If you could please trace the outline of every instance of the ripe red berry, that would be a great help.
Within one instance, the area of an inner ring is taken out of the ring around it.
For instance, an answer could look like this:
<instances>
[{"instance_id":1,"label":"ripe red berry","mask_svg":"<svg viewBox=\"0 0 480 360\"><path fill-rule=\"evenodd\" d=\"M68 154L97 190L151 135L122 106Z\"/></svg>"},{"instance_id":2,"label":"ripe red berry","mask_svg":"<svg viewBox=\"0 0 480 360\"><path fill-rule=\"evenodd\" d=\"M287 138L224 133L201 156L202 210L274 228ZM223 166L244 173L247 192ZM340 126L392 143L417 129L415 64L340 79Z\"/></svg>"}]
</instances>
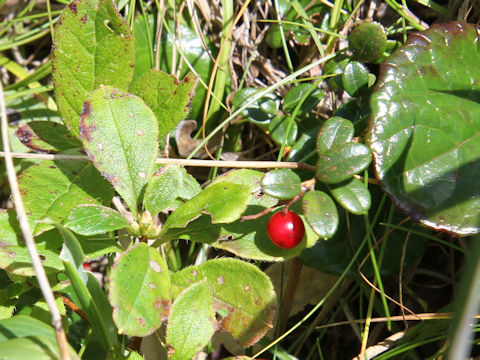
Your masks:
<instances>
[{"instance_id":1,"label":"ripe red berry","mask_svg":"<svg viewBox=\"0 0 480 360\"><path fill-rule=\"evenodd\" d=\"M290 249L298 245L303 239L305 232L305 228L302 219L295 213L291 211L279 211L272 216L269 221L267 227L267 232L270 239L276 246L286 249Z\"/></svg>"}]
</instances>

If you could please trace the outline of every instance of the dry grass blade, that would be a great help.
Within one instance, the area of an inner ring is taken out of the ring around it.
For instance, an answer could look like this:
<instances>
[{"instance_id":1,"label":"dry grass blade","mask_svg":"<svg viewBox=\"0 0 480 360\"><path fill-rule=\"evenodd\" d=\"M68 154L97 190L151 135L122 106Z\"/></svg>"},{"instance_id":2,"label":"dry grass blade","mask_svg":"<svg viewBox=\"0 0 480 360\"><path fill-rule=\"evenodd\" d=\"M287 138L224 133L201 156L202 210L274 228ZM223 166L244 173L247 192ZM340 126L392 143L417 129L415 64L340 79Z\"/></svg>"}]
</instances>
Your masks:
<instances>
[{"instance_id":1,"label":"dry grass blade","mask_svg":"<svg viewBox=\"0 0 480 360\"><path fill-rule=\"evenodd\" d=\"M52 317L52 324L55 328L55 332L62 360L70 360L70 356L68 348L68 344L62 324L61 316L58 308L56 304L55 299L44 269L42 265L28 221L27 215L23 203L19 189L12 157L10 150L8 131L8 125L5 102L2 84L0 82L0 103L1 117L2 137L4 149L4 155L8 179L21 230L24 238L25 243L28 249L34 270L37 277L40 288L47 304Z\"/></svg>"}]
</instances>

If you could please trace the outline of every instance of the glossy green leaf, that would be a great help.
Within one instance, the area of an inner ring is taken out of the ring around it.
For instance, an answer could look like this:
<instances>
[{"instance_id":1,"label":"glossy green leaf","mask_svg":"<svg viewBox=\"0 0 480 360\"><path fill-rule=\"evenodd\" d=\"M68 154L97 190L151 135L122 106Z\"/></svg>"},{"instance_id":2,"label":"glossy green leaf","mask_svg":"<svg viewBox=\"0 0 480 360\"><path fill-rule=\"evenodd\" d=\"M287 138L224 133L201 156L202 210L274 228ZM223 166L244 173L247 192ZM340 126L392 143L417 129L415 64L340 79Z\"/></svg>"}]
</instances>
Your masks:
<instances>
[{"instance_id":1,"label":"glossy green leaf","mask_svg":"<svg viewBox=\"0 0 480 360\"><path fill-rule=\"evenodd\" d=\"M80 243L73 233L58 223L51 222L59 231L63 239L64 243L61 254L66 274L79 301L79 306L86 314L93 329L95 336L98 336L100 343L104 350L107 350L118 343L117 334L117 330L112 318L112 309L105 294L93 273L83 270L83 262L86 258Z\"/></svg>"},{"instance_id":2,"label":"glossy green leaf","mask_svg":"<svg viewBox=\"0 0 480 360\"><path fill-rule=\"evenodd\" d=\"M371 196L369 191L361 180L353 178L345 182L333 185L329 188L332 195L336 201L348 211L354 214L359 215L367 213L371 205Z\"/></svg>"},{"instance_id":3,"label":"glossy green leaf","mask_svg":"<svg viewBox=\"0 0 480 360\"><path fill-rule=\"evenodd\" d=\"M348 45L354 56L357 60L368 63L374 62L381 57L387 48L387 39L384 28L381 24L374 22L365 22L354 28L348 37Z\"/></svg>"},{"instance_id":4,"label":"glossy green leaf","mask_svg":"<svg viewBox=\"0 0 480 360\"><path fill-rule=\"evenodd\" d=\"M279 199L291 199L297 195L301 193L301 180L299 176L292 170L288 169L275 169L266 173L262 179L261 184L266 194L270 195Z\"/></svg>"},{"instance_id":5,"label":"glossy green leaf","mask_svg":"<svg viewBox=\"0 0 480 360\"><path fill-rule=\"evenodd\" d=\"M166 332L166 340L170 355L169 359L174 360L192 359L194 355L203 349L208 343L214 332L214 323L215 319L212 307L212 299L209 288L205 279L188 287L177 296L171 310Z\"/></svg>"},{"instance_id":6,"label":"glossy green leaf","mask_svg":"<svg viewBox=\"0 0 480 360\"><path fill-rule=\"evenodd\" d=\"M152 109L158 120L158 137L162 138L175 128L178 123L186 118L190 110L189 106L194 95L194 91L197 82L195 76L191 73L186 75L184 79L180 81L174 76L161 71L152 69L140 77L133 85L130 89L131 93L138 96L144 100L148 106Z\"/></svg>"},{"instance_id":7,"label":"glossy green leaf","mask_svg":"<svg viewBox=\"0 0 480 360\"><path fill-rule=\"evenodd\" d=\"M278 115L273 117L268 125L268 130L272 138L277 144L281 144L285 143L285 145L289 146L293 145L297 137L298 131L298 126L296 122L288 117L283 115Z\"/></svg>"},{"instance_id":8,"label":"glossy green leaf","mask_svg":"<svg viewBox=\"0 0 480 360\"><path fill-rule=\"evenodd\" d=\"M55 96L60 112L63 121L75 136L79 135L78 120L85 100L91 92L101 84L114 86L120 89L127 89L133 75L134 55L134 41L130 28L120 16L112 0L101 1L93 0L74 0L65 9L59 19L56 27L52 55L52 68Z\"/></svg>"},{"instance_id":9,"label":"glossy green leaf","mask_svg":"<svg viewBox=\"0 0 480 360\"><path fill-rule=\"evenodd\" d=\"M323 68L323 75L331 75L327 79L329 86L333 89L338 89L343 88L342 81L342 75L346 66L350 62L349 57L343 54L341 54L336 56L332 59L326 62Z\"/></svg>"},{"instance_id":10,"label":"glossy green leaf","mask_svg":"<svg viewBox=\"0 0 480 360\"><path fill-rule=\"evenodd\" d=\"M309 131L302 132L299 138L291 148L288 157L288 161L305 161L306 158L310 162L315 162L316 156L315 150L317 137L320 129L319 125L307 130Z\"/></svg>"},{"instance_id":11,"label":"glossy green leaf","mask_svg":"<svg viewBox=\"0 0 480 360\"><path fill-rule=\"evenodd\" d=\"M371 161L371 154L369 148L363 144L357 143L346 143L348 144L336 145L320 155L317 164L316 177L322 182L329 184L335 184L347 180L352 176L366 169Z\"/></svg>"},{"instance_id":12,"label":"glossy green leaf","mask_svg":"<svg viewBox=\"0 0 480 360\"><path fill-rule=\"evenodd\" d=\"M369 81L368 70L366 67L359 62L354 61L347 64L344 69L342 76L342 88L352 96L358 96L363 94L368 88Z\"/></svg>"},{"instance_id":13,"label":"glossy green leaf","mask_svg":"<svg viewBox=\"0 0 480 360\"><path fill-rule=\"evenodd\" d=\"M321 89L316 88L311 92L311 87L315 85L304 83L291 88L285 96L283 103L283 110L286 112L291 114L294 110L299 102L304 99L298 114L302 114L306 113L315 108L316 105L320 102L323 97L323 93Z\"/></svg>"},{"instance_id":14,"label":"glossy green leaf","mask_svg":"<svg viewBox=\"0 0 480 360\"><path fill-rule=\"evenodd\" d=\"M327 239L333 236L337 230L339 222L338 212L335 204L328 194L321 191L316 190L314 191L308 191L304 196L302 202L303 213L307 221L314 231L323 239Z\"/></svg>"},{"instance_id":15,"label":"glossy green leaf","mask_svg":"<svg viewBox=\"0 0 480 360\"><path fill-rule=\"evenodd\" d=\"M25 207L29 217L34 235L39 234L51 228L50 224L34 223L46 217L61 223L75 206L82 204L96 204L109 205L113 196L113 190L106 180L101 177L97 170L89 162L69 161L44 161L30 167L19 176L19 185Z\"/></svg>"},{"instance_id":16,"label":"glossy green leaf","mask_svg":"<svg viewBox=\"0 0 480 360\"><path fill-rule=\"evenodd\" d=\"M80 136L89 157L105 178L111 182L115 189L123 198L135 216L138 212L138 208L141 203L146 185L153 174L154 167L159 145L157 136L158 126L155 116L145 103L139 98L111 87L100 86L85 102L80 121Z\"/></svg>"},{"instance_id":17,"label":"glossy green leaf","mask_svg":"<svg viewBox=\"0 0 480 360\"><path fill-rule=\"evenodd\" d=\"M279 24L272 24L267 32L266 41L268 45L269 46L275 49L278 49L282 47L282 45L281 28Z\"/></svg>"},{"instance_id":18,"label":"glossy green leaf","mask_svg":"<svg viewBox=\"0 0 480 360\"><path fill-rule=\"evenodd\" d=\"M86 236L93 235L102 234L127 227L128 224L125 218L118 212L108 207L91 204L82 204L74 208L70 213L64 224L68 228L78 234Z\"/></svg>"},{"instance_id":19,"label":"glossy green leaf","mask_svg":"<svg viewBox=\"0 0 480 360\"><path fill-rule=\"evenodd\" d=\"M149 182L145 191L144 202L145 209L149 211L152 215L158 213L172 206L177 198L183 178L183 173L180 167L171 165L168 165L161 168L154 175Z\"/></svg>"},{"instance_id":20,"label":"glossy green leaf","mask_svg":"<svg viewBox=\"0 0 480 360\"><path fill-rule=\"evenodd\" d=\"M320 130L318 134L316 145L317 151L320 153L324 153L332 147L336 145L341 145L346 143L351 142L354 134L354 127L352 122L346 119L336 116L334 116L325 121Z\"/></svg>"},{"instance_id":21,"label":"glossy green leaf","mask_svg":"<svg viewBox=\"0 0 480 360\"><path fill-rule=\"evenodd\" d=\"M178 207L176 211L169 216L162 229L162 232L169 228L183 228L190 222L196 219L203 214L209 214L213 223L229 223L234 221L240 217L246 208L250 196L250 192L247 186L223 182L212 186L204 190L192 199L187 201Z\"/></svg>"},{"instance_id":22,"label":"glossy green leaf","mask_svg":"<svg viewBox=\"0 0 480 360\"><path fill-rule=\"evenodd\" d=\"M252 104L241 112L242 116L246 118L249 121L257 125L266 126L275 115L279 108L280 104L280 100L274 93L267 93L264 97L260 98L257 102ZM231 103L237 108L241 107L245 101L250 100L248 99L261 90L254 88L243 88L236 93Z\"/></svg>"},{"instance_id":23,"label":"glossy green leaf","mask_svg":"<svg viewBox=\"0 0 480 360\"><path fill-rule=\"evenodd\" d=\"M27 248L25 245L18 222L15 211L11 210L0 210L0 267L11 274L25 276L34 276L35 273L31 264L31 259ZM47 274L59 272L62 270L63 266L58 254L61 247L61 241L43 236L37 236L36 241L37 249L42 259L42 264Z\"/></svg>"},{"instance_id":24,"label":"glossy green leaf","mask_svg":"<svg viewBox=\"0 0 480 360\"><path fill-rule=\"evenodd\" d=\"M477 46L479 39L476 25L451 22L434 25L425 32L411 35L405 45L391 56L382 68L377 86L371 98L372 115L368 140L373 153L376 175L383 187L394 199L397 205L409 213L412 218L434 228L463 236L480 232L480 196L478 184L480 141L478 134L480 127L480 104L479 87L480 71L476 65L480 60L480 52Z\"/></svg>"},{"instance_id":25,"label":"glossy green leaf","mask_svg":"<svg viewBox=\"0 0 480 360\"><path fill-rule=\"evenodd\" d=\"M77 139L68 131L67 127L58 123L49 121L32 121L18 127L15 133L24 146L26 146L35 152L44 152L53 153L60 152L71 149L82 148L81 142Z\"/></svg>"},{"instance_id":26,"label":"glossy green leaf","mask_svg":"<svg viewBox=\"0 0 480 360\"><path fill-rule=\"evenodd\" d=\"M215 328L228 332L234 337L241 346L246 347L255 343L271 328L276 305L276 296L269 278L255 266L240 260L231 258L212 259L201 265L188 267L172 275L172 290L174 298L193 283L201 281L205 279L212 297L214 310L217 314L217 320L214 324Z\"/></svg>"},{"instance_id":27,"label":"glossy green leaf","mask_svg":"<svg viewBox=\"0 0 480 360\"><path fill-rule=\"evenodd\" d=\"M167 265L157 249L150 247L145 243L139 243L125 252L116 262L110 274L110 289L109 298L113 308L113 317L119 333L134 336L146 336L154 332L168 316L170 305L170 277Z\"/></svg>"}]
</instances>

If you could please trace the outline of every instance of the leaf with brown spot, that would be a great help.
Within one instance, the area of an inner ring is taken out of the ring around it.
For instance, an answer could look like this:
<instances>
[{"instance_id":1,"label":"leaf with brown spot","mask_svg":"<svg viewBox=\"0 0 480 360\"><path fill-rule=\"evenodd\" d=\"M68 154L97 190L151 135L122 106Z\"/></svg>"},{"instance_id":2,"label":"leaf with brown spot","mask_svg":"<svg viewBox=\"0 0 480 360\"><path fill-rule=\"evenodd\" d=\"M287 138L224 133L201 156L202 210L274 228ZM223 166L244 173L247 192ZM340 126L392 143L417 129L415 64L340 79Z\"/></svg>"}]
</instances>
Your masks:
<instances>
[{"instance_id":1,"label":"leaf with brown spot","mask_svg":"<svg viewBox=\"0 0 480 360\"><path fill-rule=\"evenodd\" d=\"M159 145L157 136L158 130L157 121L153 113L143 100L138 97L108 86L100 86L87 100L90 106L84 108L80 123L80 135L86 151L95 166L114 187L127 204L133 214L137 216L146 186L153 174Z\"/></svg>"},{"instance_id":2,"label":"leaf with brown spot","mask_svg":"<svg viewBox=\"0 0 480 360\"><path fill-rule=\"evenodd\" d=\"M172 293L173 297L179 296L182 291L193 283L206 279L213 301L213 310L218 314L215 329L229 332L238 342L242 347L247 347L259 341L271 327L276 307L276 296L271 281L263 272L253 265L237 259L229 258L222 258L208 261L202 265L188 267L172 275ZM218 281L220 276L223 281Z\"/></svg>"},{"instance_id":3,"label":"leaf with brown spot","mask_svg":"<svg viewBox=\"0 0 480 360\"><path fill-rule=\"evenodd\" d=\"M167 265L157 250L144 243L139 243L122 254L117 260L111 272L110 279L110 291L109 296L110 302L114 308L113 318L118 328L119 333L141 337L149 335L159 328L163 320L168 317L170 310L170 277Z\"/></svg>"},{"instance_id":4,"label":"leaf with brown spot","mask_svg":"<svg viewBox=\"0 0 480 360\"><path fill-rule=\"evenodd\" d=\"M174 76L158 70L152 69L140 77L130 88L130 92L142 98L149 106L153 111L157 117L159 126L159 137L162 138L175 128L178 123L186 118L189 112L189 105L194 95L194 90L197 83L197 78L192 74L187 74L182 82Z\"/></svg>"}]
</instances>

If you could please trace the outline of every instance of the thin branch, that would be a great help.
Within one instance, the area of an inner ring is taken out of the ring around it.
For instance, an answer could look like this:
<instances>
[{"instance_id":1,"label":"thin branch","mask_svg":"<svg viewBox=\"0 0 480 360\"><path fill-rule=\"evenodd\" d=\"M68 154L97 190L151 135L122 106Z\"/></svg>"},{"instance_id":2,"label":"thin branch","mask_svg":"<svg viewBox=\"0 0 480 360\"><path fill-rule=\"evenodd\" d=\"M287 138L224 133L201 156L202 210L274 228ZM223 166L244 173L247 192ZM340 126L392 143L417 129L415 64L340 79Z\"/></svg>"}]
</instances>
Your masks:
<instances>
[{"instance_id":1,"label":"thin branch","mask_svg":"<svg viewBox=\"0 0 480 360\"><path fill-rule=\"evenodd\" d=\"M156 164L189 166L194 167L212 167L235 168L253 168L262 169L277 168L300 169L315 171L315 166L299 162L287 162L265 161L235 161L213 160L180 159L169 158L156 158ZM10 153L13 158L37 159L46 160L52 160L56 161L60 160L89 161L88 157L80 155L41 154L31 153ZM6 157L6 152L0 151L0 157Z\"/></svg>"},{"instance_id":2,"label":"thin branch","mask_svg":"<svg viewBox=\"0 0 480 360\"><path fill-rule=\"evenodd\" d=\"M70 360L70 356L66 336L62 325L61 316L55 301L55 299L44 269L42 265L29 224L19 189L14 166L12 155L10 148L8 132L8 125L4 95L2 84L0 82L0 103L2 136L4 151L2 156L4 156L8 179L21 230L31 258L33 268L37 277L40 288L47 304L52 315L52 324L55 328L55 332L62 360Z\"/></svg>"}]
</instances>

